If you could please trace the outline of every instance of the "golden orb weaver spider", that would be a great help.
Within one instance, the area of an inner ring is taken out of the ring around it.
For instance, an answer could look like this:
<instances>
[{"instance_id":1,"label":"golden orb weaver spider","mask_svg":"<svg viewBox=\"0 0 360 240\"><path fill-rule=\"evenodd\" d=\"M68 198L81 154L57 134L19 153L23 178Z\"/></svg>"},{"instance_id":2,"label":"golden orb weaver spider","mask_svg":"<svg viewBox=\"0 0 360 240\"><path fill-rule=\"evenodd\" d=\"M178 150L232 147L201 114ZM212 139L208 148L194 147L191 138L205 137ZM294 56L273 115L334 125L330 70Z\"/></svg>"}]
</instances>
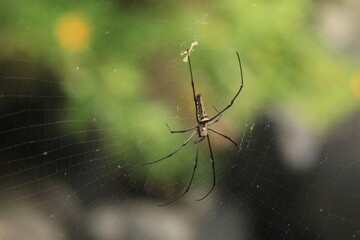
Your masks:
<instances>
[{"instance_id":1,"label":"golden orb weaver spider","mask_svg":"<svg viewBox=\"0 0 360 240\"><path fill-rule=\"evenodd\" d=\"M210 131L225 138L231 142L238 148L238 144L229 137L209 127L211 125L219 121L222 116L222 113L231 107L236 99L243 88L243 75L241 62L240 57L238 52L236 52L240 70L241 82L239 89L229 104L223 109L219 111L214 107L217 113L214 117L209 118L205 109L205 108L201 93L195 95L195 89L192 70L190 58L190 53L188 48L187 52L188 62L190 73L191 82L194 101L195 105L197 125L193 127L184 130L176 131L172 131L166 123L167 128L169 129L170 133L182 133L194 130L188 139L179 147L176 150L162 158L151 162L140 164L143 165L148 165L156 163L168 158L172 156L189 143L194 136L196 136L196 155L193 168L191 177L189 182L184 192L180 195L174 199L169 202L158 204L158 206L165 206L173 203L178 200L186 194L189 190L192 183L197 166L198 162L198 144L206 138L207 139L210 155L212 166L213 179L213 183L211 188L206 195L196 201L200 201L204 199L211 193L214 188L216 183L215 164L209 134L208 136L208 131Z\"/></svg>"}]
</instances>

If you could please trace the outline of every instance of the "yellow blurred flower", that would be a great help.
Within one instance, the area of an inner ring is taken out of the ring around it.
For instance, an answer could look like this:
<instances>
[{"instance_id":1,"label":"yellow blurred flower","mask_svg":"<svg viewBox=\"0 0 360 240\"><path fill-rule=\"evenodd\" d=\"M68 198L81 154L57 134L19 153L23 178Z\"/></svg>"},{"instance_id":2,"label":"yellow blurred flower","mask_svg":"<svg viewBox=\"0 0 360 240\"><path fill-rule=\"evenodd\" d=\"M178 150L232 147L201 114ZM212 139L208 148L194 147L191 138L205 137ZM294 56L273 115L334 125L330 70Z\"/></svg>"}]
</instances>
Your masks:
<instances>
[{"instance_id":1,"label":"yellow blurred flower","mask_svg":"<svg viewBox=\"0 0 360 240\"><path fill-rule=\"evenodd\" d=\"M79 51L85 49L89 44L91 33L91 27L89 21L85 17L78 13L71 12L66 14L59 18L55 25L54 32L56 38L58 42L64 49L72 51Z\"/></svg>"},{"instance_id":2,"label":"yellow blurred flower","mask_svg":"<svg viewBox=\"0 0 360 240\"><path fill-rule=\"evenodd\" d=\"M360 98L360 73L359 71L355 73L351 79L350 84L351 89L356 97L359 98Z\"/></svg>"}]
</instances>

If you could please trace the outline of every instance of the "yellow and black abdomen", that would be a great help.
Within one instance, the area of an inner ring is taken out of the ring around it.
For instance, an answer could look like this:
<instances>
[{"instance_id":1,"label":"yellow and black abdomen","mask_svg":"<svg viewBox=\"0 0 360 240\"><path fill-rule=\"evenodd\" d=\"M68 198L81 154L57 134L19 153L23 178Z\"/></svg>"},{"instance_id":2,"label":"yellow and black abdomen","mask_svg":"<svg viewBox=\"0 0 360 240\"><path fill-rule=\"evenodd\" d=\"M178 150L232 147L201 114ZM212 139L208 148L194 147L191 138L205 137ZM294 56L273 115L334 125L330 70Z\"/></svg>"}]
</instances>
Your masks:
<instances>
[{"instance_id":1,"label":"yellow and black abdomen","mask_svg":"<svg viewBox=\"0 0 360 240\"><path fill-rule=\"evenodd\" d=\"M203 123L208 121L209 119L207 114L205 108L201 93L200 93L195 96L196 110L197 115L196 113L198 123Z\"/></svg>"}]
</instances>

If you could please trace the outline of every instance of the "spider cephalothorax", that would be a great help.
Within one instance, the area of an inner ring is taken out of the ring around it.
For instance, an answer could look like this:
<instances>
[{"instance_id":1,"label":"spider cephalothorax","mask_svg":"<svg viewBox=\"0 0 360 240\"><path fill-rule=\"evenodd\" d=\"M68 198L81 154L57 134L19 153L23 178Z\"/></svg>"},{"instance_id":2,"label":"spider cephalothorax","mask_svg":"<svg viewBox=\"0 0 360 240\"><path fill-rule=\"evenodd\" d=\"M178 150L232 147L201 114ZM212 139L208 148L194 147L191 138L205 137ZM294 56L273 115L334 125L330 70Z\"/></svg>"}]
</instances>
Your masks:
<instances>
[{"instance_id":1,"label":"spider cephalothorax","mask_svg":"<svg viewBox=\"0 0 360 240\"><path fill-rule=\"evenodd\" d=\"M210 190L206 195L199 199L197 199L198 201L202 200L208 196L214 188L216 181L215 168L215 164L209 137L208 132L210 131L223 137L227 139L232 142L236 146L238 146L231 138L213 129L209 128L209 125L213 124L219 121L224 111L231 107L237 97L241 91L243 87L243 76L241 63L240 58L238 52L236 52L239 64L240 69L241 83L239 89L229 104L222 111L217 111L215 107L213 108L218 112L215 116L211 118L208 117L204 104L201 93L195 95L195 89L191 65L190 58L189 50L187 50L188 61L190 72L191 82L195 106L196 114L197 125L193 127L183 130L177 131L172 131L166 123L166 125L171 133L182 133L194 130L190 136L181 146L171 153L164 157L155 161L142 164L147 165L155 163L163 160L172 156L182 148L187 145L194 136L196 136L196 154L192 174L188 185L184 192L181 195L169 202L161 204L158 204L158 206L163 206L168 205L176 201L186 194L191 186L195 171L197 167L198 159L198 143L202 141L206 138L207 140L210 153L210 158L212 165L213 178L213 182L212 186Z\"/></svg>"},{"instance_id":2,"label":"spider cephalothorax","mask_svg":"<svg viewBox=\"0 0 360 240\"><path fill-rule=\"evenodd\" d=\"M207 123L200 123L197 128L197 130L199 137L206 137L208 134L208 130Z\"/></svg>"}]
</instances>

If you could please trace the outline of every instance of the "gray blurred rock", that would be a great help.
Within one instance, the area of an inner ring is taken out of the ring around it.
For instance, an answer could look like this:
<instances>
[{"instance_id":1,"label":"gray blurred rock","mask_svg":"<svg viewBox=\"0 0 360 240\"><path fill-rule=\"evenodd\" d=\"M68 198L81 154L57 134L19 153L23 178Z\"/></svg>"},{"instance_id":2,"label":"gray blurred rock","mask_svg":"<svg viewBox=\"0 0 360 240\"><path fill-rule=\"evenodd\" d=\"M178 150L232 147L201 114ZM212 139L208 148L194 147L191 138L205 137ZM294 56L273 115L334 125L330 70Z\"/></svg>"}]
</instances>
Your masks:
<instances>
[{"instance_id":1,"label":"gray blurred rock","mask_svg":"<svg viewBox=\"0 0 360 240\"><path fill-rule=\"evenodd\" d=\"M100 205L89 212L86 223L87 229L94 240L111 240L134 239L161 240L187 240L196 239L196 225L195 218L190 209L183 207L158 207L154 201L137 201L134 199L130 202L123 202Z\"/></svg>"}]
</instances>

